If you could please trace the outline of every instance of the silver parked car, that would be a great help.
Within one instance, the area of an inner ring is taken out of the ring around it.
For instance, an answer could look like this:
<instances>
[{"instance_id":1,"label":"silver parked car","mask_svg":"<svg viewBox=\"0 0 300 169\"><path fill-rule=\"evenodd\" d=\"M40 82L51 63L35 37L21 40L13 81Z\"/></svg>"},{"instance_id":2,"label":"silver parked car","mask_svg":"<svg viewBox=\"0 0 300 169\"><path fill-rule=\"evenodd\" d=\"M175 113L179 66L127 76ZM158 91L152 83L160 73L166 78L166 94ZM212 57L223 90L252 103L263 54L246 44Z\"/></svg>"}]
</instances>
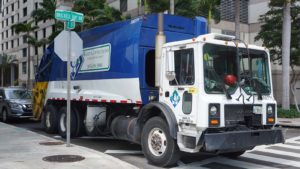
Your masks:
<instances>
[{"instance_id":1,"label":"silver parked car","mask_svg":"<svg viewBox=\"0 0 300 169\"><path fill-rule=\"evenodd\" d=\"M7 122L9 119L14 118L28 118L32 117L32 95L31 91L27 90L26 88L18 87L6 87L4 88L0 88L0 118L1 118L3 122Z\"/></svg>"}]
</instances>

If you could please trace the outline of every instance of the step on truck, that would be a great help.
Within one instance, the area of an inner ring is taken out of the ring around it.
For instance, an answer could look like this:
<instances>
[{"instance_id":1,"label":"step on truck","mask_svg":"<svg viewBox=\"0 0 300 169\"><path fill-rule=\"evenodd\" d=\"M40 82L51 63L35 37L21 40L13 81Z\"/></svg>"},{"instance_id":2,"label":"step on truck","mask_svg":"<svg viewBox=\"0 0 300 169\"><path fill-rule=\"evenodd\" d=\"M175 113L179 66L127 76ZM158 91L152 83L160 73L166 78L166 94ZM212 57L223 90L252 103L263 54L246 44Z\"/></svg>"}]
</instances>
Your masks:
<instances>
[{"instance_id":1,"label":"step on truck","mask_svg":"<svg viewBox=\"0 0 300 169\"><path fill-rule=\"evenodd\" d=\"M277 111L276 102L273 96L271 66L269 53L266 48L247 44L232 36L217 34L207 34L207 23L205 19L200 17L193 19L177 16L158 14L152 14L125 21L118 22L90 29L78 34L83 40L83 55L71 64L71 137L78 137L83 135L94 136L112 136L117 139L126 140L141 145L143 153L150 163L160 166L167 166L175 164L183 152L193 153L206 152L232 157L236 157L257 146L284 142L283 134L280 129L275 128ZM54 51L54 44L50 44L46 50L38 69L34 91L34 114L37 119L41 119L42 125L47 133L59 133L62 137L66 136L66 124L67 63L61 60Z\"/></svg>"}]
</instances>

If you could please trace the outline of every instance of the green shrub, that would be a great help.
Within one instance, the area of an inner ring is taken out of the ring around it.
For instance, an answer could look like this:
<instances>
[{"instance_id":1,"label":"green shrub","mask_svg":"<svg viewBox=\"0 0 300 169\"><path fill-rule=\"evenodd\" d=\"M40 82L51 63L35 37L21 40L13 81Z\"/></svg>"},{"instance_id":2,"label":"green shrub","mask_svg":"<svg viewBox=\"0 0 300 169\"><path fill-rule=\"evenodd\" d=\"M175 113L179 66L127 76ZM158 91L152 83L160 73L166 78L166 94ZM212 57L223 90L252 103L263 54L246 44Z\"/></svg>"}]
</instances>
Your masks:
<instances>
[{"instance_id":1,"label":"green shrub","mask_svg":"<svg viewBox=\"0 0 300 169\"><path fill-rule=\"evenodd\" d=\"M278 107L277 112L277 116L280 118L300 118L300 112L297 112L297 110L293 108L292 108L289 110L284 110L280 107Z\"/></svg>"}]
</instances>

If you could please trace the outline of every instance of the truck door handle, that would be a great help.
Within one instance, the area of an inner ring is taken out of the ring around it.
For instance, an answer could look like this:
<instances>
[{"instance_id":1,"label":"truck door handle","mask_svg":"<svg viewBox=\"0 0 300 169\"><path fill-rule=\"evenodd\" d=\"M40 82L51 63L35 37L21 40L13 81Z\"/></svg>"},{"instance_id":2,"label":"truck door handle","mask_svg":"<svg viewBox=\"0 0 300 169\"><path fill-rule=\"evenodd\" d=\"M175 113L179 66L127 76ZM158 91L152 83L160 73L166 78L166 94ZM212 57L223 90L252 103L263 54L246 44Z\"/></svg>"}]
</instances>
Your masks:
<instances>
[{"instance_id":1,"label":"truck door handle","mask_svg":"<svg viewBox=\"0 0 300 169\"><path fill-rule=\"evenodd\" d=\"M184 90L184 88L182 87L178 87L178 90Z\"/></svg>"},{"instance_id":2,"label":"truck door handle","mask_svg":"<svg viewBox=\"0 0 300 169\"><path fill-rule=\"evenodd\" d=\"M166 91L165 93L165 97L169 97L169 91Z\"/></svg>"}]
</instances>

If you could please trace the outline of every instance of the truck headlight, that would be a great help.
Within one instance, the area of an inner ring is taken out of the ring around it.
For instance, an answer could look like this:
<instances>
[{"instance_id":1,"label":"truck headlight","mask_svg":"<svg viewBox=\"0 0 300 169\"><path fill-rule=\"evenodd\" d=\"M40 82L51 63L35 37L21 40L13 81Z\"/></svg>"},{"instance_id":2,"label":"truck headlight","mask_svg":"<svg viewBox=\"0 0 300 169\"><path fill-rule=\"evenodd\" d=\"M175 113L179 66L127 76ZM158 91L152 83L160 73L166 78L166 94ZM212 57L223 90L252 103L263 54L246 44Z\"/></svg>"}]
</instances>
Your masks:
<instances>
[{"instance_id":1,"label":"truck headlight","mask_svg":"<svg viewBox=\"0 0 300 169\"><path fill-rule=\"evenodd\" d=\"M273 109L271 105L268 105L267 108L267 113L268 115L272 115L273 113Z\"/></svg>"},{"instance_id":2,"label":"truck headlight","mask_svg":"<svg viewBox=\"0 0 300 169\"><path fill-rule=\"evenodd\" d=\"M209 104L208 110L209 112L208 111L209 115L209 127L219 127L220 125L220 104Z\"/></svg>"},{"instance_id":3,"label":"truck headlight","mask_svg":"<svg viewBox=\"0 0 300 169\"><path fill-rule=\"evenodd\" d=\"M276 119L275 114L275 104L268 104L267 107L266 112L266 116L267 120L266 118L267 125L273 125L275 122L275 117Z\"/></svg>"},{"instance_id":4,"label":"truck headlight","mask_svg":"<svg viewBox=\"0 0 300 169\"><path fill-rule=\"evenodd\" d=\"M212 106L211 108L210 106L210 116L216 116L217 114L217 110L218 110L216 106Z\"/></svg>"}]
</instances>

